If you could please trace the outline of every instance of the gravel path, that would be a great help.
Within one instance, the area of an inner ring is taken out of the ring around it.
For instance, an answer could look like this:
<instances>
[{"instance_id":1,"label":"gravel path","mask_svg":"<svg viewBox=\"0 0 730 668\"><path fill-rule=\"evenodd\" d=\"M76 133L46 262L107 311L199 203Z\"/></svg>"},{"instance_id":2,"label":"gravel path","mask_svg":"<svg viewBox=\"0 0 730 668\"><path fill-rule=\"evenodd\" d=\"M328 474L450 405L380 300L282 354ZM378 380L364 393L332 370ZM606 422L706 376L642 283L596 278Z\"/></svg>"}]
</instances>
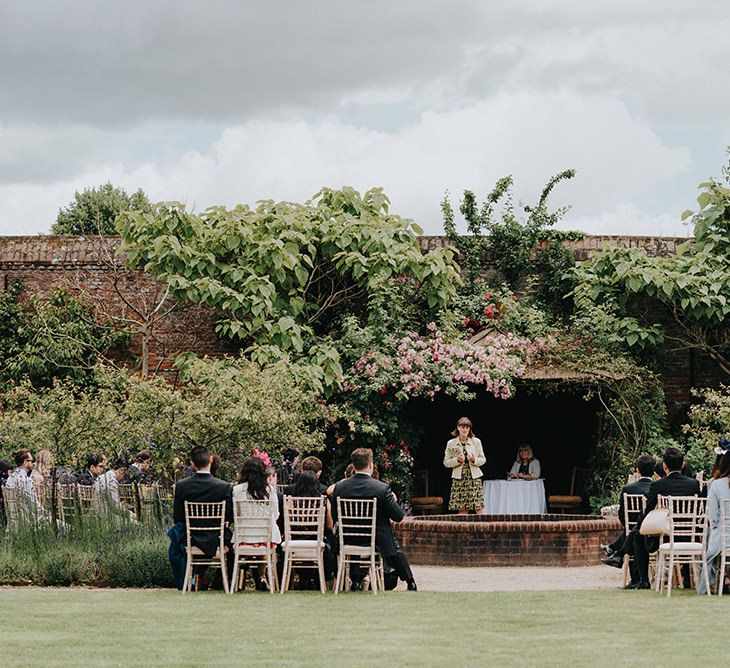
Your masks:
<instances>
[{"instance_id":1,"label":"gravel path","mask_svg":"<svg viewBox=\"0 0 730 668\"><path fill-rule=\"evenodd\" d=\"M412 567L419 590L444 592L451 591L470 592L536 590L602 589L618 588L623 586L623 578L620 570L610 567L601 565L586 567L476 567L470 568L427 566L416 566ZM403 588L402 582L399 588Z\"/></svg>"}]
</instances>

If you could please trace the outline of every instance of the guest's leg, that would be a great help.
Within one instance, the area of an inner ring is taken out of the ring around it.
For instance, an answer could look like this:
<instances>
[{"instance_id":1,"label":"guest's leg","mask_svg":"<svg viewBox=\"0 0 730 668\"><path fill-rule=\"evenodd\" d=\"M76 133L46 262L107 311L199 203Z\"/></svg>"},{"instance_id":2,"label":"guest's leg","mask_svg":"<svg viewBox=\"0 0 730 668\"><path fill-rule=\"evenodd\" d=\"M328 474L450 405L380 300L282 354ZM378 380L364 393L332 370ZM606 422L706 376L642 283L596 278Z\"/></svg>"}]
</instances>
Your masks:
<instances>
[{"instance_id":1,"label":"guest's leg","mask_svg":"<svg viewBox=\"0 0 730 668\"><path fill-rule=\"evenodd\" d=\"M649 565L649 554L646 548L644 537L637 532L632 532L630 535L632 539L633 550L636 567L636 572L638 575L640 583L648 583L649 581L648 569Z\"/></svg>"}]
</instances>

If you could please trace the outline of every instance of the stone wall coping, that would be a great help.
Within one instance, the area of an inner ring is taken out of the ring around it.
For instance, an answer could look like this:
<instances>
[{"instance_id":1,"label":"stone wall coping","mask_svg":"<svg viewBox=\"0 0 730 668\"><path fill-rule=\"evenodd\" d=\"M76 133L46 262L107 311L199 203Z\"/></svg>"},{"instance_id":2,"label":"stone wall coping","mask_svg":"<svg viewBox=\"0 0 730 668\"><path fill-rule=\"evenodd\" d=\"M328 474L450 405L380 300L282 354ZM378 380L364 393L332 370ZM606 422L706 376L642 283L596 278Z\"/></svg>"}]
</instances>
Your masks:
<instances>
[{"instance_id":1,"label":"stone wall coping","mask_svg":"<svg viewBox=\"0 0 730 668\"><path fill-rule=\"evenodd\" d=\"M472 533L488 531L517 532L560 532L564 533L612 529L621 530L622 526L617 518L606 518L590 515L563 515L548 514L544 515L485 515L481 516L435 515L413 516L405 518L399 525L400 531L434 531L452 533Z\"/></svg>"}]
</instances>

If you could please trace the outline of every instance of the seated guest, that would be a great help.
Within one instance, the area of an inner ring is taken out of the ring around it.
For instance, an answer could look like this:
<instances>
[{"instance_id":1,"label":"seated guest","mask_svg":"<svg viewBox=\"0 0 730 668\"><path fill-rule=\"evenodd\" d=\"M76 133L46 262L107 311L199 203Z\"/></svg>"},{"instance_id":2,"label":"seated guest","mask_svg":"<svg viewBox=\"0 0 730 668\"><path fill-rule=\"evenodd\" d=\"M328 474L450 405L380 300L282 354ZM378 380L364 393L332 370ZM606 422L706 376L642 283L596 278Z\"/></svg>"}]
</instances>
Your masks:
<instances>
[{"instance_id":1,"label":"seated guest","mask_svg":"<svg viewBox=\"0 0 730 668\"><path fill-rule=\"evenodd\" d=\"M693 478L696 474L692 466L687 462L683 461L681 472L684 476ZM663 465L663 461L658 461L655 466L654 472L657 476L661 478L667 475Z\"/></svg>"},{"instance_id":2,"label":"seated guest","mask_svg":"<svg viewBox=\"0 0 730 668\"><path fill-rule=\"evenodd\" d=\"M45 512L38 498L35 487L30 477L33 466L33 457L29 450L25 449L21 449L13 454L13 458L15 463L15 467L5 483L5 490L16 490L25 503L33 512L37 512L40 517L46 513Z\"/></svg>"},{"instance_id":3,"label":"seated guest","mask_svg":"<svg viewBox=\"0 0 730 668\"><path fill-rule=\"evenodd\" d=\"M11 463L8 460L0 459L0 520L4 515L4 507L2 491L5 484L9 477L12 473L13 467Z\"/></svg>"},{"instance_id":4,"label":"seated guest","mask_svg":"<svg viewBox=\"0 0 730 668\"><path fill-rule=\"evenodd\" d=\"M53 468L53 455L50 450L44 449L38 452L36 456L35 465L31 473L31 478L37 488L41 487L46 480L50 481L52 466Z\"/></svg>"},{"instance_id":5,"label":"seated guest","mask_svg":"<svg viewBox=\"0 0 730 668\"><path fill-rule=\"evenodd\" d=\"M96 480L104 471L106 463L106 458L104 455L96 453L90 453L87 457L87 469L78 476L77 483L84 486L93 486Z\"/></svg>"},{"instance_id":6,"label":"seated guest","mask_svg":"<svg viewBox=\"0 0 730 668\"><path fill-rule=\"evenodd\" d=\"M535 458L531 446L524 444L519 446L516 459L508 475L508 479L513 479L534 480L539 478L541 473L540 461Z\"/></svg>"},{"instance_id":7,"label":"seated guest","mask_svg":"<svg viewBox=\"0 0 730 668\"><path fill-rule=\"evenodd\" d=\"M332 517L337 520L337 498L376 499L376 545L383 558L395 570L396 578L386 578L386 589L393 589L397 584L398 577L406 582L409 591L416 591L417 587L409 564L393 534L390 521L399 522L406 516L403 510L398 504L388 484L372 479L373 463L373 454L371 449L359 448L353 451L351 458L355 471L354 476L336 483L332 496Z\"/></svg>"},{"instance_id":8,"label":"seated guest","mask_svg":"<svg viewBox=\"0 0 730 668\"><path fill-rule=\"evenodd\" d=\"M99 497L105 499L115 506L121 507L119 492L119 484L124 478L129 463L123 458L119 457L113 462L111 467L107 472L97 476L94 482L94 487Z\"/></svg>"},{"instance_id":9,"label":"seated guest","mask_svg":"<svg viewBox=\"0 0 730 668\"><path fill-rule=\"evenodd\" d=\"M325 577L327 581L333 580L336 569L336 555L333 550L336 540L332 531L333 521L330 502L328 497L325 501L324 534L325 545L324 562ZM316 473L312 470L303 470L297 479L290 496L297 497L313 497L322 496L322 486ZM299 589L320 590L319 574L311 569L298 569Z\"/></svg>"},{"instance_id":10,"label":"seated guest","mask_svg":"<svg viewBox=\"0 0 730 668\"><path fill-rule=\"evenodd\" d=\"M711 587L715 580L719 557L723 549L723 531L720 525L722 501L730 499L730 440L723 438L714 452L720 456L720 460L716 467L708 489L707 512L709 523L709 530L706 541L707 549L708 576ZM698 592L703 595L707 593L704 574L701 574ZM723 572L719 587L724 587L725 574Z\"/></svg>"},{"instance_id":11,"label":"seated guest","mask_svg":"<svg viewBox=\"0 0 730 668\"><path fill-rule=\"evenodd\" d=\"M135 462L130 465L124 480L129 483L136 482L140 484L150 484L153 482L151 474L151 456L149 450L143 450L138 452L135 458Z\"/></svg>"},{"instance_id":12,"label":"seated guest","mask_svg":"<svg viewBox=\"0 0 730 668\"><path fill-rule=\"evenodd\" d=\"M277 521L279 516L279 505L276 486L270 484L266 466L259 456L251 456L246 459L239 474L238 483L233 487L232 494L233 501L242 500L268 500L271 513L272 543L279 545L282 539ZM260 590L268 590L269 584L262 579L263 565L254 574L256 588ZM246 544L244 527L244 539L241 544Z\"/></svg>"},{"instance_id":13,"label":"seated guest","mask_svg":"<svg viewBox=\"0 0 730 668\"><path fill-rule=\"evenodd\" d=\"M618 498L618 519L624 527L626 523L624 507L624 495L629 494L647 494L651 483L656 459L648 455L640 455L636 463L636 471L640 477L637 481L624 486ZM610 545L602 546L609 557L620 551L626 539L626 534L623 530ZM607 565L623 567L623 553L615 558L601 560ZM638 573L635 572L635 568L632 564L631 580L627 588L636 588L639 582Z\"/></svg>"},{"instance_id":14,"label":"seated guest","mask_svg":"<svg viewBox=\"0 0 730 668\"><path fill-rule=\"evenodd\" d=\"M666 476L652 482L647 493L647 499L645 515L657 506L658 496L687 496L700 495L700 486L698 480L686 476L681 473L684 461L683 453L676 448L670 447L663 453L663 466ZM649 563L649 553L658 550L659 540L656 536L644 536L640 534L642 517L630 534L638 577L638 589L645 589L650 588L648 571ZM687 579L685 574L685 584Z\"/></svg>"},{"instance_id":15,"label":"seated guest","mask_svg":"<svg viewBox=\"0 0 730 668\"><path fill-rule=\"evenodd\" d=\"M299 476L300 474L306 471L310 471L314 473L317 479L317 484L321 494L323 495L327 494L327 487L319 481L322 473L323 467L321 460L314 456L308 456L301 461ZM288 485L283 488L283 495L292 495L296 484L297 478L295 478L294 482Z\"/></svg>"}]
</instances>

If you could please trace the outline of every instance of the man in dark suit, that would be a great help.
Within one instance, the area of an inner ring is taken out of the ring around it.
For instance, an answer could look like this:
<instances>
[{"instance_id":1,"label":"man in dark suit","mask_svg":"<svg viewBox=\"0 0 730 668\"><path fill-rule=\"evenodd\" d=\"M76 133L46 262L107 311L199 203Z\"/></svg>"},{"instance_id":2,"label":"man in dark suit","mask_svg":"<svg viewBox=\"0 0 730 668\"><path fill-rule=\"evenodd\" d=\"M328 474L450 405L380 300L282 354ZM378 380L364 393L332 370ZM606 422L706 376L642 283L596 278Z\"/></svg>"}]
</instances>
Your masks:
<instances>
[{"instance_id":1,"label":"man in dark suit","mask_svg":"<svg viewBox=\"0 0 730 668\"><path fill-rule=\"evenodd\" d=\"M642 455L637 459L636 466L636 472L639 476L638 480L623 487L617 501L619 507L618 514L618 518L622 526L626 526L626 519L624 515L624 496L628 494L633 495L641 494L645 496L648 492L652 480L653 472L656 461L654 458L648 455ZM619 550L623 544L626 536L622 531L612 543L604 547L610 556Z\"/></svg>"},{"instance_id":2,"label":"man in dark suit","mask_svg":"<svg viewBox=\"0 0 730 668\"><path fill-rule=\"evenodd\" d=\"M390 521L399 522L404 518L405 514L397 502L389 485L372 478L373 466L373 451L366 448L358 448L350 455L355 472L351 477L340 481L336 484L332 493L332 509L333 519L337 518L337 498L368 499L376 498L376 545L385 561L393 570L397 576L393 579L386 579L386 589L393 589L397 584L397 578L404 580L409 591L416 591L417 587L410 567L393 533Z\"/></svg>"},{"instance_id":3,"label":"man in dark suit","mask_svg":"<svg viewBox=\"0 0 730 668\"><path fill-rule=\"evenodd\" d=\"M636 471L640 477L637 481L628 484L623 487L618 499L619 510L618 517L621 524L625 527L626 521L624 506L624 496L628 494L633 495L639 494L646 495L649 490L656 460L648 455L640 455L636 463ZM612 543L604 547L608 553L607 558L602 560L605 564L621 568L623 564L623 555L629 552L622 549L628 537L623 530ZM626 588L637 588L640 580L633 561L631 565L631 581Z\"/></svg>"},{"instance_id":4,"label":"man in dark suit","mask_svg":"<svg viewBox=\"0 0 730 668\"><path fill-rule=\"evenodd\" d=\"M216 502L225 501L226 521L231 522L233 518L232 501L232 488L228 483L212 476L210 470L212 459L212 453L205 447L200 446L193 448L190 454L191 463L196 470L195 474L176 483L174 494L173 521L183 523L184 532L185 514L184 501L209 502ZM202 550L206 557L210 558L214 556L219 545L219 534L217 530L192 532L191 540L194 545ZM205 526L205 520L197 520L198 526ZM227 542L230 542L230 532L227 532Z\"/></svg>"},{"instance_id":5,"label":"man in dark suit","mask_svg":"<svg viewBox=\"0 0 730 668\"><path fill-rule=\"evenodd\" d=\"M700 495L700 484L696 479L685 476L681 472L684 461L683 453L676 448L668 448L663 455L663 466L667 476L654 481L650 485L647 495L646 511L644 516L657 506L658 496L685 496ZM649 553L657 550L659 545L659 538L654 536L642 536L639 531L641 524L640 520L632 534L635 559L640 580L639 588L650 588L648 573L649 559Z\"/></svg>"}]
</instances>

